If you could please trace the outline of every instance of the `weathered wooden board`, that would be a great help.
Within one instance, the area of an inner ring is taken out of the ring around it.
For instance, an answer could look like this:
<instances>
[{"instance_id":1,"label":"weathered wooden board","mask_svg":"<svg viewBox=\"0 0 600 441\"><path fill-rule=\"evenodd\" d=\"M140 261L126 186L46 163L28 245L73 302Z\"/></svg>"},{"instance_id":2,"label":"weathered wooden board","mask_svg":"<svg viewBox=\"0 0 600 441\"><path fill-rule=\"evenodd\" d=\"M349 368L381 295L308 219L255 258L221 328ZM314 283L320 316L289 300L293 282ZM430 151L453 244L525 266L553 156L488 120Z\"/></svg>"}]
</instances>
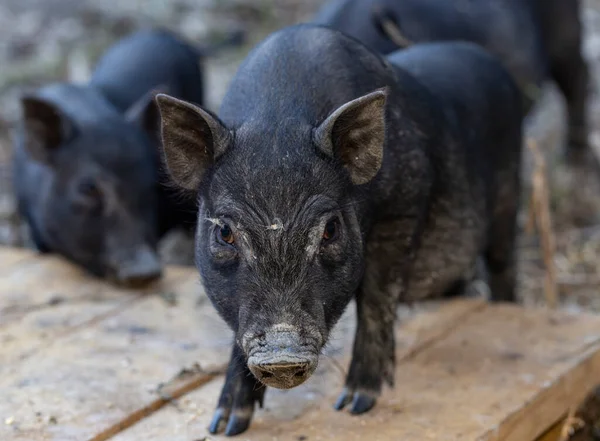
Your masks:
<instances>
[{"instance_id":1,"label":"weathered wooden board","mask_svg":"<svg viewBox=\"0 0 600 441\"><path fill-rule=\"evenodd\" d=\"M319 377L305 386L286 393L272 392L267 399L267 410L259 413L252 430L242 439L261 440L453 440L485 440L532 441L581 398L582 391L600 380L600 355L595 341L600 331L597 318L572 317L540 311L523 311L515 307L497 306L472 311L469 315L456 323L456 328L417 351L410 358L401 360L396 373L397 389L386 393L374 412L361 418L333 411L330 407L344 379L333 367L326 365ZM168 408L157 415L115 438L119 441L129 441L145 438L152 439L195 440L206 436L205 428L211 415L211 407L221 383L211 385L190 395L179 410ZM422 316L417 316L405 328L412 336L424 334L412 330ZM443 308L430 318L445 317L447 309ZM182 407L188 419L180 417ZM197 409L202 413L192 419Z\"/></svg>"},{"instance_id":2,"label":"weathered wooden board","mask_svg":"<svg viewBox=\"0 0 600 441\"><path fill-rule=\"evenodd\" d=\"M361 417L333 411L331 405L342 385L353 335L353 307L342 319L314 377L304 385L287 392L268 390L265 409L259 410L250 430L238 438L245 440L400 440L533 441L580 401L585 393L600 381L600 317L520 308L516 306L490 306L481 302L463 300L440 305L424 305L411 312L402 308L397 333L397 356L396 389L386 390L375 410ZM87 441L157 399L156 387L172 378L182 369L198 363L208 369L220 369L227 361L231 336L203 294L194 269L170 268L163 281L141 292L123 291L89 278L59 258L32 256L30 252L0 249L0 439L20 441ZM223 380L221 376L109 439L120 441L146 440L191 441L203 439Z\"/></svg>"}]
</instances>

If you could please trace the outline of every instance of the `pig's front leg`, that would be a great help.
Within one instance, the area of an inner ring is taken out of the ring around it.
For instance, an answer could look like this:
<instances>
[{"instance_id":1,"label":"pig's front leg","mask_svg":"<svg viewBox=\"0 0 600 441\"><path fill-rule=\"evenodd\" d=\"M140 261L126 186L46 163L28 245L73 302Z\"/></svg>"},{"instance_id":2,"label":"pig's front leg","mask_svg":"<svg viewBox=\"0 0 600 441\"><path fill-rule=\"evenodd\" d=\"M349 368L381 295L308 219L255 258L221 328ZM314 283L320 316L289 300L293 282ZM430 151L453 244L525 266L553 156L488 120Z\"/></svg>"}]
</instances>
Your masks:
<instances>
[{"instance_id":1,"label":"pig's front leg","mask_svg":"<svg viewBox=\"0 0 600 441\"><path fill-rule=\"evenodd\" d=\"M357 307L357 325L352 358L345 387L334 406L338 411L349 405L351 414L359 414L369 411L375 404L385 381L390 387L394 384L395 350L394 326L398 301L406 288L406 280L418 241L420 217L416 216L378 226L371 234L366 249L366 265L363 280L356 297Z\"/></svg>"},{"instance_id":2,"label":"pig's front leg","mask_svg":"<svg viewBox=\"0 0 600 441\"><path fill-rule=\"evenodd\" d=\"M392 299L392 295L385 295L383 291L371 291L374 287L370 284L366 284L357 297L357 329L354 344L352 359L345 387L335 404L335 409L340 410L351 403L350 412L354 414L359 414L369 411L375 404L377 398L381 392L383 381L385 381L392 387L395 361L394 325L396 298Z\"/></svg>"},{"instance_id":3,"label":"pig's front leg","mask_svg":"<svg viewBox=\"0 0 600 441\"><path fill-rule=\"evenodd\" d=\"M225 429L225 435L232 436L244 432L250 425L256 401L262 408L264 395L266 388L263 384L256 380L248 368L242 351L236 343L234 343L225 381L214 417L210 425L209 430L213 435Z\"/></svg>"}]
</instances>

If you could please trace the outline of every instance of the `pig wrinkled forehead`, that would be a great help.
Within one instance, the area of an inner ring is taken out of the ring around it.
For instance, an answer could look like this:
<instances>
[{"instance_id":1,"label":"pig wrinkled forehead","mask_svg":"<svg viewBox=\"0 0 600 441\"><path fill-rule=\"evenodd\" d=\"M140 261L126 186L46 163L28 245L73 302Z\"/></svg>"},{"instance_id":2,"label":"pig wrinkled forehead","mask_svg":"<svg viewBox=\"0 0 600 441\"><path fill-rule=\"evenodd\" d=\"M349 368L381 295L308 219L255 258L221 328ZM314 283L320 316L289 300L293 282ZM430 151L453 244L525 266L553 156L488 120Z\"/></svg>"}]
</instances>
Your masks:
<instances>
[{"instance_id":1,"label":"pig wrinkled forehead","mask_svg":"<svg viewBox=\"0 0 600 441\"><path fill-rule=\"evenodd\" d=\"M229 153L218 166L210 187L210 196L212 200L226 199L254 205L265 211L283 216L285 212L293 212L298 203L303 203L312 197L321 195L333 200L340 198L344 191L338 172L329 159L318 153L312 139L312 126L293 119L287 119L269 126L249 122L236 131L235 142Z\"/></svg>"}]
</instances>

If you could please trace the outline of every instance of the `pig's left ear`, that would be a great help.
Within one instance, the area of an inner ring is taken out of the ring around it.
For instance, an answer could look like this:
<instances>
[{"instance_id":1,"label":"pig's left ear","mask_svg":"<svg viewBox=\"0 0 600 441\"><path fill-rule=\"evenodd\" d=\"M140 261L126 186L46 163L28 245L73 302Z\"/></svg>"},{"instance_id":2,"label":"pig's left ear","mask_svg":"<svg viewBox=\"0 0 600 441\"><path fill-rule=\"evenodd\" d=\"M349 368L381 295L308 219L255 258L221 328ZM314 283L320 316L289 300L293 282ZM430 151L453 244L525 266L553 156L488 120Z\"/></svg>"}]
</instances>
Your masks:
<instances>
[{"instance_id":1,"label":"pig's left ear","mask_svg":"<svg viewBox=\"0 0 600 441\"><path fill-rule=\"evenodd\" d=\"M157 94L156 99L160 112L162 141L164 156L168 170L175 183L185 189L197 191L204 174L225 151L231 142L231 133L215 115L195 105L164 94Z\"/></svg>"},{"instance_id":2,"label":"pig's left ear","mask_svg":"<svg viewBox=\"0 0 600 441\"><path fill-rule=\"evenodd\" d=\"M348 171L353 184L357 185L364 184L373 179L381 167L385 140L385 107L387 90L383 88L346 103L333 112L314 132L314 139L319 148L326 154L339 160Z\"/></svg>"},{"instance_id":3,"label":"pig's left ear","mask_svg":"<svg viewBox=\"0 0 600 441\"><path fill-rule=\"evenodd\" d=\"M54 153L58 151L61 146L67 143L76 136L76 130L74 122L59 107L43 98L31 95L25 95L21 98L22 114L22 121L24 128L24 146L30 155L38 161L49 164L52 160Z\"/></svg>"},{"instance_id":4,"label":"pig's left ear","mask_svg":"<svg viewBox=\"0 0 600 441\"><path fill-rule=\"evenodd\" d=\"M164 94L169 93L169 88L165 85L160 85L144 95L133 104L125 113L125 120L138 126L152 137L153 140L160 141L160 116L158 108L154 98L160 93Z\"/></svg>"}]
</instances>

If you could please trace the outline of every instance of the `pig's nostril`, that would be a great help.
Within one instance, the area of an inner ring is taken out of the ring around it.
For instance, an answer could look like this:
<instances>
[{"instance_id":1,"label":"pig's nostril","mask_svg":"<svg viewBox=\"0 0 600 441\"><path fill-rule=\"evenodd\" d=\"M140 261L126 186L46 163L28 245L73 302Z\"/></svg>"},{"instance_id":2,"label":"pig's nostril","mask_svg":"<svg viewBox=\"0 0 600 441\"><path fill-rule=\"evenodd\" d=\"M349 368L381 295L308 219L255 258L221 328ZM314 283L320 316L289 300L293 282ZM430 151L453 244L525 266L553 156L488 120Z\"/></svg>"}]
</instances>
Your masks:
<instances>
[{"instance_id":1,"label":"pig's nostril","mask_svg":"<svg viewBox=\"0 0 600 441\"><path fill-rule=\"evenodd\" d=\"M252 341L245 350L248 354L247 366L257 380L267 386L282 389L288 389L298 386L311 377L318 364L318 348L309 345L304 337L300 336L295 327L288 325L277 325L272 329L267 329L263 338Z\"/></svg>"},{"instance_id":2,"label":"pig's nostril","mask_svg":"<svg viewBox=\"0 0 600 441\"><path fill-rule=\"evenodd\" d=\"M309 363L268 363L257 365L249 363L250 369L259 380L267 385L285 389L297 386L305 381L311 374L314 367Z\"/></svg>"}]
</instances>

